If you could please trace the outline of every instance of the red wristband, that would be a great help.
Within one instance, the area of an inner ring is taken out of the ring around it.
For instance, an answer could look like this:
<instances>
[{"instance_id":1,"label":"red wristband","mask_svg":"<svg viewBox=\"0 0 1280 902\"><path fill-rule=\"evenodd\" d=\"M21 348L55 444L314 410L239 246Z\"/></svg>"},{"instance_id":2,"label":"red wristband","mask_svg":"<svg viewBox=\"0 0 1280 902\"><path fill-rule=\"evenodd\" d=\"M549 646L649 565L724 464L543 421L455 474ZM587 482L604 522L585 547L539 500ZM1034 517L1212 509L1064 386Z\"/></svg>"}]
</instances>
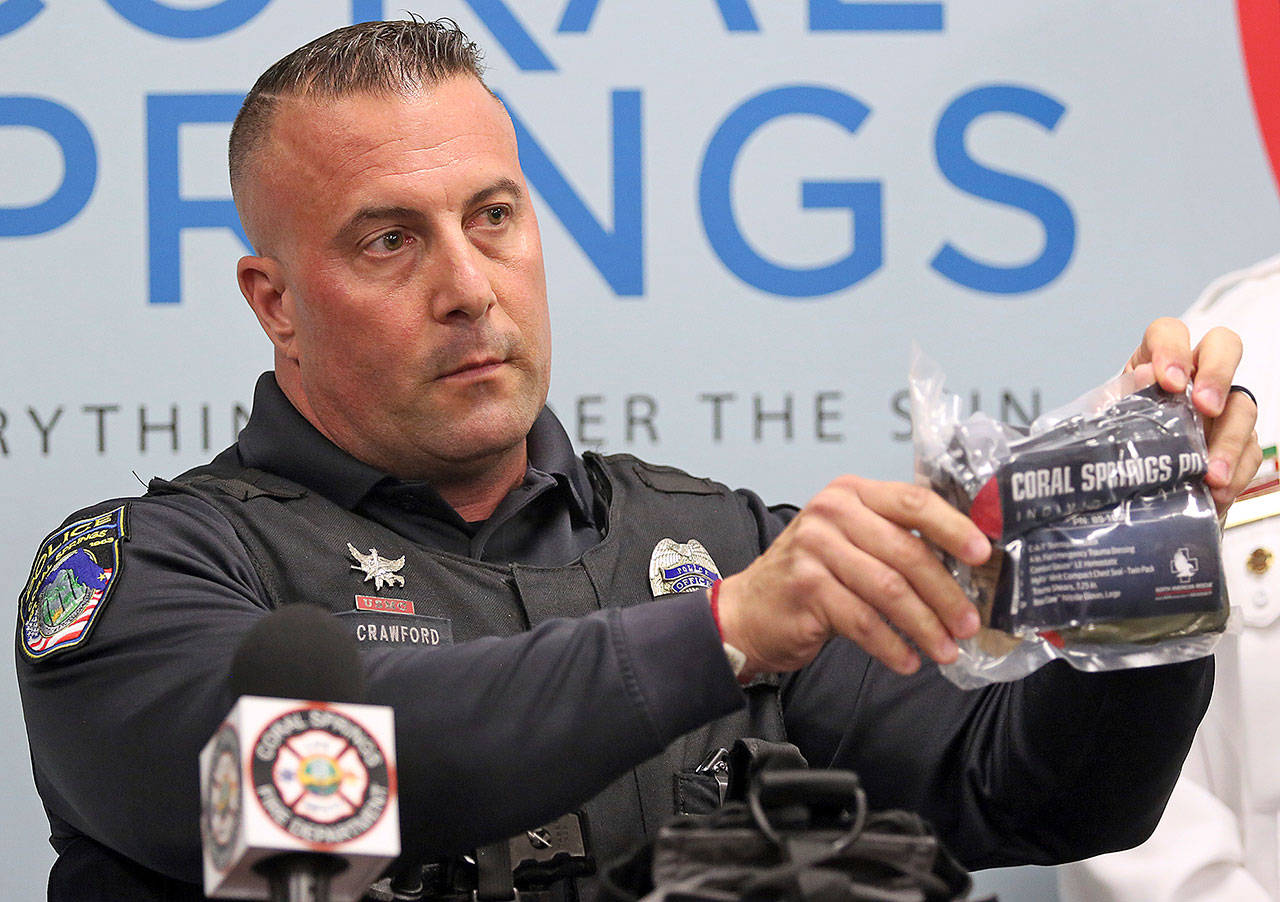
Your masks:
<instances>
[{"instance_id":1,"label":"red wristband","mask_svg":"<svg viewBox=\"0 0 1280 902\"><path fill-rule=\"evenodd\" d=\"M719 591L722 580L718 579L712 583L709 593L711 614L717 630L717 632L723 642L723 631L721 627L719 612Z\"/></svg>"},{"instance_id":2,"label":"red wristband","mask_svg":"<svg viewBox=\"0 0 1280 902\"><path fill-rule=\"evenodd\" d=\"M747 662L746 656L743 652L724 640L720 619L719 604L719 593L721 580L717 579L712 584L709 590L710 611L724 650L726 657L735 676L741 682L746 682L744 675Z\"/></svg>"}]
</instances>

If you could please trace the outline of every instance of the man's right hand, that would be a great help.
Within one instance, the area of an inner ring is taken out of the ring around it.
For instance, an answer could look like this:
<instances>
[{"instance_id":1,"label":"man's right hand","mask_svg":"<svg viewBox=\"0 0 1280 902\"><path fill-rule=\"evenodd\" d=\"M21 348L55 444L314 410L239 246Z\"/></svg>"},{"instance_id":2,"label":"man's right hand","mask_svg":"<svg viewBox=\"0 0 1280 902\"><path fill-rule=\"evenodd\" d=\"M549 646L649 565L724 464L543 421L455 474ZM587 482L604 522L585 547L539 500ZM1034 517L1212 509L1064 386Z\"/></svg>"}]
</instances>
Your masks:
<instances>
[{"instance_id":1,"label":"man's right hand","mask_svg":"<svg viewBox=\"0 0 1280 902\"><path fill-rule=\"evenodd\" d=\"M970 565L982 564L992 552L988 540L967 517L922 486L843 476L832 482L796 516L772 545L745 570L724 580L718 592L719 619L723 640L741 650L747 657L746 674L797 670L813 659L828 639L838 634L851 639L894 671L907 675L920 667L919 657L903 637L940 664L953 662L959 653L954 640L972 637L980 627L979 613L931 549L926 539Z\"/></svg>"}]
</instances>

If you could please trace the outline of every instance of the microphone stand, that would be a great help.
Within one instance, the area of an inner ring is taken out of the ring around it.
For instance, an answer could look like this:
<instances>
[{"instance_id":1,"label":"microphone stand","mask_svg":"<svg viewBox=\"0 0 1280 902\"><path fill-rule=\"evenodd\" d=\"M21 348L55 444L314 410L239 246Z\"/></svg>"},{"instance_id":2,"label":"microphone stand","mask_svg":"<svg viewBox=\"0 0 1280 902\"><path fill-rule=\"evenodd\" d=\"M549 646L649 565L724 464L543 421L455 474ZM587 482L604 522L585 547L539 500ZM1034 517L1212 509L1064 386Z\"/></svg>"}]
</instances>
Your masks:
<instances>
[{"instance_id":1,"label":"microphone stand","mask_svg":"<svg viewBox=\"0 0 1280 902\"><path fill-rule=\"evenodd\" d=\"M347 864L335 855L297 852L272 856L257 865L255 869L264 874L268 879L271 893L270 902L330 902L330 878L346 868Z\"/></svg>"}]
</instances>

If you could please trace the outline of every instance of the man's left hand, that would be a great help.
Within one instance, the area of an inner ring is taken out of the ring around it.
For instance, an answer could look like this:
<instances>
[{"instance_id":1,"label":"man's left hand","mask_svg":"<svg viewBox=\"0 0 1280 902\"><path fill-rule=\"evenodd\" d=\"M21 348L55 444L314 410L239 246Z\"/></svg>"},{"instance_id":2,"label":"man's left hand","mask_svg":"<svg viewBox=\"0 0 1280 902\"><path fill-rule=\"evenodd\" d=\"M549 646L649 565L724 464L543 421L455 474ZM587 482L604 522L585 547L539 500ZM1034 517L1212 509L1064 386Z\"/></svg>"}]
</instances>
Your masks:
<instances>
[{"instance_id":1,"label":"man's left hand","mask_svg":"<svg viewBox=\"0 0 1280 902\"><path fill-rule=\"evenodd\" d=\"M1233 377L1242 355L1242 341L1236 333L1221 327L1211 329L1193 349L1190 344L1188 328L1178 319L1160 318L1147 327L1141 344L1128 361L1126 372L1149 368L1163 389L1180 393L1191 383L1193 404L1205 419L1208 448L1208 472L1206 479L1219 513L1223 514L1256 473L1263 457L1255 429L1258 408L1244 392L1230 392Z\"/></svg>"}]
</instances>

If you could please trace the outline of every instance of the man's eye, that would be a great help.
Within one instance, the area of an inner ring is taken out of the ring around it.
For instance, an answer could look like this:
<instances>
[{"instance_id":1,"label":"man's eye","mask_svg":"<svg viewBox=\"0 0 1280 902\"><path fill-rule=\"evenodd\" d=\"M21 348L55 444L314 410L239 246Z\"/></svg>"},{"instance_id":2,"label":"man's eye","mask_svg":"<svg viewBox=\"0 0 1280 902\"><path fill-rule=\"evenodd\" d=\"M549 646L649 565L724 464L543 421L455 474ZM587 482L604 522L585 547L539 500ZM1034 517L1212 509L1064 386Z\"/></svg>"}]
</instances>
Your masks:
<instances>
[{"instance_id":1,"label":"man's eye","mask_svg":"<svg viewBox=\"0 0 1280 902\"><path fill-rule=\"evenodd\" d=\"M404 233L399 231L392 231L381 236L376 240L383 250L390 251L396 251L403 247L405 240Z\"/></svg>"},{"instance_id":2,"label":"man's eye","mask_svg":"<svg viewBox=\"0 0 1280 902\"><path fill-rule=\"evenodd\" d=\"M485 211L485 217L489 225L497 225L503 223L508 217L508 213L505 207L498 206L489 208Z\"/></svg>"}]
</instances>

